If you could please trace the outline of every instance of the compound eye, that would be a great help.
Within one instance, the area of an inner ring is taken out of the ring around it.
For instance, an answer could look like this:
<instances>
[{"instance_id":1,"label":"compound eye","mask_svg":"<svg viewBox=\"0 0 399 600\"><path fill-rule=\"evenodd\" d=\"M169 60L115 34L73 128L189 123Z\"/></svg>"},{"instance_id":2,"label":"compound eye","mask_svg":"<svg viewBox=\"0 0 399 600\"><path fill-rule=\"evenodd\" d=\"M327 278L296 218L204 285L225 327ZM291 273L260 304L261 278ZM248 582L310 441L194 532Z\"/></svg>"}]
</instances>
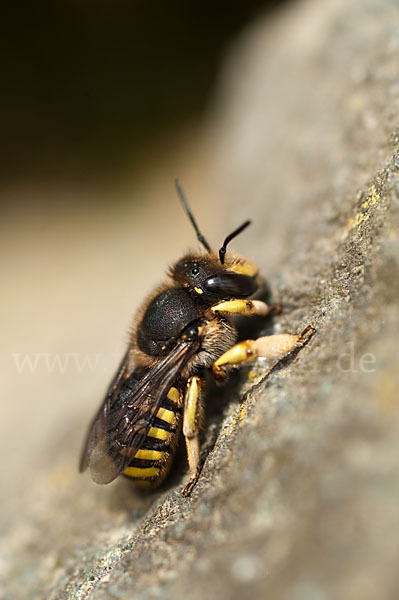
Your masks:
<instances>
[{"instance_id":1,"label":"compound eye","mask_svg":"<svg viewBox=\"0 0 399 600\"><path fill-rule=\"evenodd\" d=\"M205 289L210 292L226 298L233 297L244 298L254 293L257 289L257 285L254 279L246 275L230 272L224 272L224 273L216 275L207 279L205 283Z\"/></svg>"}]
</instances>

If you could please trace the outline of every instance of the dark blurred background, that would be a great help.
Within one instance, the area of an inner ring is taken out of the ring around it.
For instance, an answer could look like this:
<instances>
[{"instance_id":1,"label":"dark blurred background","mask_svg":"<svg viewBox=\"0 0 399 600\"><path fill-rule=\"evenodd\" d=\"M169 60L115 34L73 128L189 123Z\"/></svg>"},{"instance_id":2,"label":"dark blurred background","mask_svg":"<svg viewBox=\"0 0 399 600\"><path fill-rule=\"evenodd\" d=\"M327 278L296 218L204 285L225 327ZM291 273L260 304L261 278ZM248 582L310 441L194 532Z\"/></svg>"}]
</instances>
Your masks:
<instances>
[{"instance_id":1,"label":"dark blurred background","mask_svg":"<svg viewBox=\"0 0 399 600\"><path fill-rule=\"evenodd\" d=\"M48 463L49 441L65 436L73 474L88 416L98 402L125 347L133 314L146 295L164 278L167 267L191 245L195 247L193 231L181 209L174 188L174 178L180 176L198 221L213 245L243 218L230 210L231 196L223 182L212 181L212 170L221 173L214 150L221 136L212 124L212 112L229 53L245 30L275 11L284 2L252 0L246 3L216 2L149 3L134 1L88 1L3 2L0 9L0 50L1 72L0 117L1 138L0 155L0 269L3 280L0 311L2 392L4 411L0 429L2 448L10 455L2 464L2 482L9 482L10 491L22 483L19 476L28 448L31 464L39 469ZM101 354L102 365L93 372L55 366L48 370L41 357L36 368L18 370L18 357L34 357L47 352L53 361L75 353L81 356ZM23 445L8 424L17 422ZM244 250L248 252L251 236L247 235Z\"/></svg>"},{"instance_id":2,"label":"dark blurred background","mask_svg":"<svg viewBox=\"0 0 399 600\"><path fill-rule=\"evenodd\" d=\"M232 39L261 12L283 4L281 0L252 0L245 2L147 2L119 0L113 1L4 2L1 7L0 30L1 81L0 110L1 119L0 182L2 186L28 180L34 181L67 179L96 183L119 178L151 157L155 145L161 153L168 151L168 140L175 138L187 124L200 120L207 106L223 56Z\"/></svg>"}]
</instances>

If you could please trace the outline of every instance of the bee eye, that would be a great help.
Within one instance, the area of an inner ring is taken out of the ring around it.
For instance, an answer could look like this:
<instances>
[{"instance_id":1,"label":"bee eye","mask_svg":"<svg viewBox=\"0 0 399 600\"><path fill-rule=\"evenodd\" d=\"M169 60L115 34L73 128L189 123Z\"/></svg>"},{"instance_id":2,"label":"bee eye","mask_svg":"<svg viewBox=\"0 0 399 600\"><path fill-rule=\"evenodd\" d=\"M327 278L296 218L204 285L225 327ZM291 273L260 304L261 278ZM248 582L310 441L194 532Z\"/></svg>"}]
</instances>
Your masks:
<instances>
[{"instance_id":1,"label":"bee eye","mask_svg":"<svg viewBox=\"0 0 399 600\"><path fill-rule=\"evenodd\" d=\"M191 273L193 276L197 276L199 274L200 270L198 266L194 266L191 271Z\"/></svg>"}]
</instances>

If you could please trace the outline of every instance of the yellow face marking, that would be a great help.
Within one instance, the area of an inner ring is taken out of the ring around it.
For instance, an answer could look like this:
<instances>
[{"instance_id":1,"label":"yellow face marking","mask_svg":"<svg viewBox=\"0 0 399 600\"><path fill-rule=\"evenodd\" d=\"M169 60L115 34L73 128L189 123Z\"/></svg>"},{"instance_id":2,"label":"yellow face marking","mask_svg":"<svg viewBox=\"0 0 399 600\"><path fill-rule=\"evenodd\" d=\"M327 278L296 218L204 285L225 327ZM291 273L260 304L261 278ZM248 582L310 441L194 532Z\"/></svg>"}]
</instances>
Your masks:
<instances>
[{"instance_id":1,"label":"yellow face marking","mask_svg":"<svg viewBox=\"0 0 399 600\"><path fill-rule=\"evenodd\" d=\"M167 397L169 399L176 404L179 404L180 398L180 394L177 388L173 387L171 387L168 392Z\"/></svg>"},{"instance_id":2,"label":"yellow face marking","mask_svg":"<svg viewBox=\"0 0 399 600\"><path fill-rule=\"evenodd\" d=\"M156 476L159 474L159 468L155 467L142 468L138 467L127 467L124 471L125 475L136 478L148 478Z\"/></svg>"},{"instance_id":3,"label":"yellow face marking","mask_svg":"<svg viewBox=\"0 0 399 600\"><path fill-rule=\"evenodd\" d=\"M148 460L159 460L163 457L165 453L161 451L150 450L146 449L141 449L136 452L136 453L134 457L137 458Z\"/></svg>"},{"instance_id":4,"label":"yellow face marking","mask_svg":"<svg viewBox=\"0 0 399 600\"><path fill-rule=\"evenodd\" d=\"M202 289L198 287L194 287L194 289L198 294L202 294L204 293Z\"/></svg>"},{"instance_id":5,"label":"yellow face marking","mask_svg":"<svg viewBox=\"0 0 399 600\"><path fill-rule=\"evenodd\" d=\"M247 275L251 277L253 277L257 274L258 270L257 266L253 263L250 261L246 261L242 263L238 262L234 263L228 266L228 270L233 272L242 274Z\"/></svg>"},{"instance_id":6,"label":"yellow face marking","mask_svg":"<svg viewBox=\"0 0 399 600\"><path fill-rule=\"evenodd\" d=\"M167 431L159 428L153 427L151 427L147 435L154 438L162 440L166 440L170 437L170 432Z\"/></svg>"},{"instance_id":7,"label":"yellow face marking","mask_svg":"<svg viewBox=\"0 0 399 600\"><path fill-rule=\"evenodd\" d=\"M174 412L172 411L161 407L158 411L156 415L159 419L163 420L170 424L174 423L176 416Z\"/></svg>"}]
</instances>

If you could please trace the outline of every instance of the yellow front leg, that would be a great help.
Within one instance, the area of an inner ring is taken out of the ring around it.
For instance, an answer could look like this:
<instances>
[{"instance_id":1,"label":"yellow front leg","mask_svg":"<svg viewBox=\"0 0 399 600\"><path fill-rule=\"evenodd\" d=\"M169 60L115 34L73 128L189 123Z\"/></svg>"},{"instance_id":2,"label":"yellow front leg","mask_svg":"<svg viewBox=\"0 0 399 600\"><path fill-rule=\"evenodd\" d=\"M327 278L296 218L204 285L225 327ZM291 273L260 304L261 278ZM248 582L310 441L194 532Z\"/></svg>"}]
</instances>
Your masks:
<instances>
[{"instance_id":1,"label":"yellow front leg","mask_svg":"<svg viewBox=\"0 0 399 600\"><path fill-rule=\"evenodd\" d=\"M267 305L265 302L257 300L233 299L234 300L223 301L214 306L210 309L214 314L219 312L232 315L252 315L265 316L276 310L276 307Z\"/></svg>"},{"instance_id":2,"label":"yellow front leg","mask_svg":"<svg viewBox=\"0 0 399 600\"><path fill-rule=\"evenodd\" d=\"M199 477L200 471L200 454L199 431L202 418L202 397L201 399L202 383L200 377L196 376L192 376L188 380L184 404L183 429L183 434L185 438L187 450L187 454L191 477L182 494L188 496L191 492Z\"/></svg>"},{"instance_id":3,"label":"yellow front leg","mask_svg":"<svg viewBox=\"0 0 399 600\"><path fill-rule=\"evenodd\" d=\"M247 362L259 357L265 358L275 362L281 359L296 348L300 347L309 340L316 330L312 326L307 326L300 334L296 335L285 334L268 336L261 337L256 340L247 340L235 345L227 351L218 359L213 363L212 370L215 378L220 381L224 380L226 376L226 368L238 365L244 362Z\"/></svg>"}]
</instances>

